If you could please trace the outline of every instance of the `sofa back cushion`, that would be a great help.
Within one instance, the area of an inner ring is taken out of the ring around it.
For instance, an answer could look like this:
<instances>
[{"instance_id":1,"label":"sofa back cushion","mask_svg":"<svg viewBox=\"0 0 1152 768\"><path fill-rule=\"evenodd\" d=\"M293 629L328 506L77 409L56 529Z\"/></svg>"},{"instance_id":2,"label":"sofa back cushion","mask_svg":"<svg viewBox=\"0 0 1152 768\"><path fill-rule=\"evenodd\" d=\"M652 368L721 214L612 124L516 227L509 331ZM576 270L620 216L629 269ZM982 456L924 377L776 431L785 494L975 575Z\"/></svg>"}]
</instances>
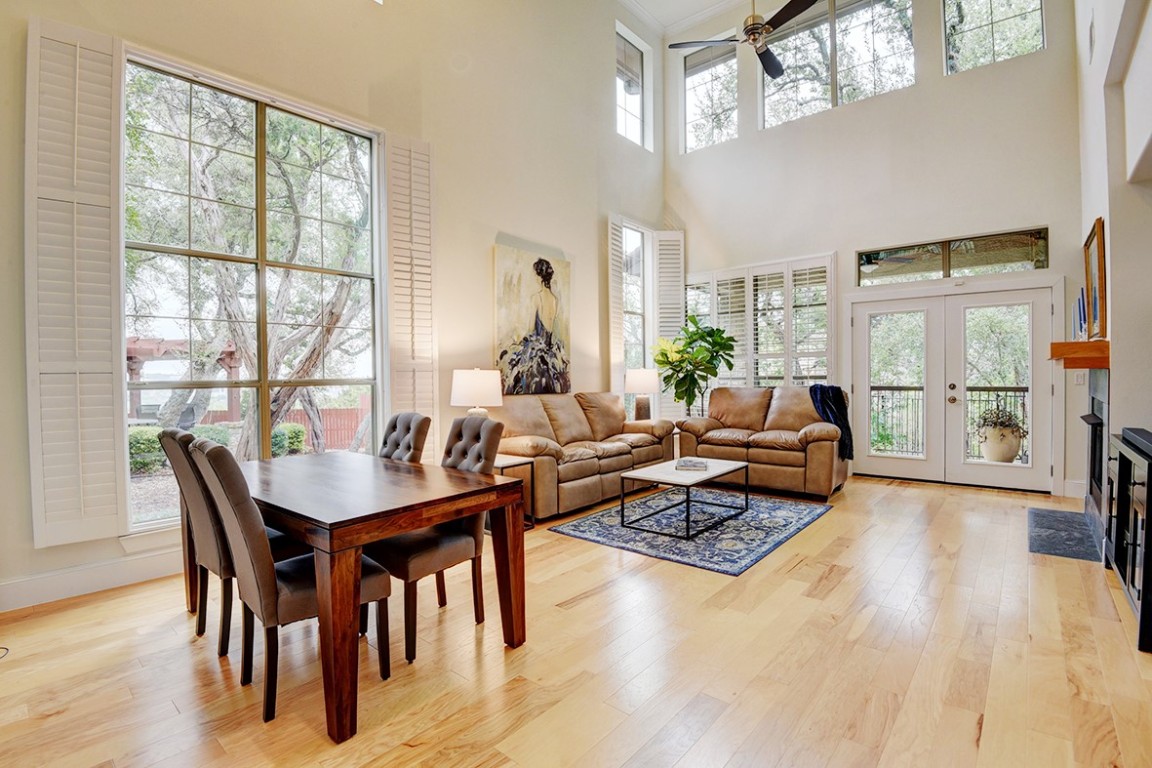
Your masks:
<instances>
[{"instance_id":1,"label":"sofa back cushion","mask_svg":"<svg viewBox=\"0 0 1152 768\"><path fill-rule=\"evenodd\" d=\"M717 387L709 394L709 416L721 422L726 427L756 431L761 431L764 427L766 415L769 410L769 402L773 396L773 390L764 388L751 388Z\"/></svg>"},{"instance_id":2,"label":"sofa back cushion","mask_svg":"<svg viewBox=\"0 0 1152 768\"><path fill-rule=\"evenodd\" d=\"M509 437L532 435L540 436L556 441L557 439L550 422L538 395L504 395L502 406L489 408L490 418L502 422L504 426L503 437Z\"/></svg>"},{"instance_id":3,"label":"sofa back cushion","mask_svg":"<svg viewBox=\"0 0 1152 768\"><path fill-rule=\"evenodd\" d=\"M622 398L618 395L606 392L590 393L580 392L575 395L576 400L580 404L592 433L594 440L599 441L622 433L626 415Z\"/></svg>"},{"instance_id":4,"label":"sofa back cushion","mask_svg":"<svg viewBox=\"0 0 1152 768\"><path fill-rule=\"evenodd\" d=\"M593 440L593 434L583 410L574 396L570 394L547 394L538 396L549 421L556 440L562 447L573 442Z\"/></svg>"},{"instance_id":5,"label":"sofa back cushion","mask_svg":"<svg viewBox=\"0 0 1152 768\"><path fill-rule=\"evenodd\" d=\"M823 421L816 411L807 386L780 386L774 388L767 416L761 428L766 431L771 430L783 430L798 432L809 424Z\"/></svg>"}]
</instances>

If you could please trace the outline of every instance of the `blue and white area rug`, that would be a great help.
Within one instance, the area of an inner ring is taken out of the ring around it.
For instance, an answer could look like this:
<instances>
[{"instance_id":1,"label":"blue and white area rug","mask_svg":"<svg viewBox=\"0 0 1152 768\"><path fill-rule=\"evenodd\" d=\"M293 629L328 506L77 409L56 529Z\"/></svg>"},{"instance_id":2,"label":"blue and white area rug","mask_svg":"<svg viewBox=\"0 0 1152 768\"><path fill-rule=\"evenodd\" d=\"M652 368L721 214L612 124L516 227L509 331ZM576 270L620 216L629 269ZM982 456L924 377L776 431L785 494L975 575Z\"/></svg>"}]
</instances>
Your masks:
<instances>
[{"instance_id":1,"label":"blue and white area rug","mask_svg":"<svg viewBox=\"0 0 1152 768\"><path fill-rule=\"evenodd\" d=\"M1091 532L1086 514L1081 512L1035 508L1028 508L1028 522L1029 552L1098 562L1102 561L1102 553Z\"/></svg>"},{"instance_id":2,"label":"blue and white area rug","mask_svg":"<svg viewBox=\"0 0 1152 768\"><path fill-rule=\"evenodd\" d=\"M690 540L621 527L619 505L550 528L555 532L658 558L730 575L738 575L766 556L827 511L831 506L751 494L748 511ZM743 505L743 493L710 489L693 489L692 522L693 531L706 527L712 520L732 514L732 510L707 504L708 500ZM626 502L626 517L630 522L652 510L670 503L676 498L668 494L684 494L679 488L665 493L653 494ZM683 506L678 506L642 521L644 527L683 533L685 522Z\"/></svg>"}]
</instances>

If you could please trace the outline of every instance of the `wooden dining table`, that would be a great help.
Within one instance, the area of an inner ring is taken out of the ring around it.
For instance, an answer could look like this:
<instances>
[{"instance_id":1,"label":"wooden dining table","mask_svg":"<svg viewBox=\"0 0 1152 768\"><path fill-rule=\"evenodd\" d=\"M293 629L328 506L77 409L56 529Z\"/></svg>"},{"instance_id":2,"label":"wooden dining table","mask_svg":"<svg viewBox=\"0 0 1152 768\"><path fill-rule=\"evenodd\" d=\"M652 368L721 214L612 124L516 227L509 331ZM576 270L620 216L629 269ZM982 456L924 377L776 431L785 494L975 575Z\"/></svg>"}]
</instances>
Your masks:
<instances>
[{"instance_id":1,"label":"wooden dining table","mask_svg":"<svg viewBox=\"0 0 1152 768\"><path fill-rule=\"evenodd\" d=\"M342 742L356 734L361 550L363 545L392 535L475 514L490 512L492 548L495 562L504 644L515 649L525 642L524 507L522 479L410 463L347 452L330 452L241 463L253 498L268 524L314 547L319 614L320 649L328 732L334 742Z\"/></svg>"}]
</instances>

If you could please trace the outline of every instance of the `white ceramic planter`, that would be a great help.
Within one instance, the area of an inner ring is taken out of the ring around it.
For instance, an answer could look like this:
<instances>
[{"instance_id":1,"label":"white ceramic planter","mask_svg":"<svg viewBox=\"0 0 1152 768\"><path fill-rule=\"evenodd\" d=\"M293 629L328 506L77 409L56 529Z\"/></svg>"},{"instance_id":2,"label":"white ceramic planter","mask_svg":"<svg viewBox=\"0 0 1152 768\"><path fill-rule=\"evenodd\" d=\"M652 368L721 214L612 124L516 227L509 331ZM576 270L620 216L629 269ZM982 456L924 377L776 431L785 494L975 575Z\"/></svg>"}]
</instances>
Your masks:
<instances>
[{"instance_id":1,"label":"white ceramic planter","mask_svg":"<svg viewBox=\"0 0 1152 768\"><path fill-rule=\"evenodd\" d=\"M1014 461L1020 451L1021 439L1012 430L1000 427L981 427L980 433L982 440L980 444L981 452L985 460L995 462L1008 463Z\"/></svg>"}]
</instances>

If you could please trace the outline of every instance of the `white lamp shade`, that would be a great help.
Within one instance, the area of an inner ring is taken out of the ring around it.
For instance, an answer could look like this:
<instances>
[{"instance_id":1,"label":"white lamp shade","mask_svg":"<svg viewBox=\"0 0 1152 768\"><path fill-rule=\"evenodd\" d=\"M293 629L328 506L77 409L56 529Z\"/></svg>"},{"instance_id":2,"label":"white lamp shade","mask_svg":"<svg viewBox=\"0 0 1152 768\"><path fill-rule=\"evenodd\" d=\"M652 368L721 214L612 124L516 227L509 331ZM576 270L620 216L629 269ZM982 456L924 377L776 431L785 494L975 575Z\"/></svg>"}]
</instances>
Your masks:
<instances>
[{"instance_id":1,"label":"white lamp shade","mask_svg":"<svg viewBox=\"0 0 1152 768\"><path fill-rule=\"evenodd\" d=\"M502 405L502 388L499 370L484 370L476 368L453 371L450 405L471 407L498 406Z\"/></svg>"},{"instance_id":2,"label":"white lamp shade","mask_svg":"<svg viewBox=\"0 0 1152 768\"><path fill-rule=\"evenodd\" d=\"M645 394L656 393L660 391L660 381L658 369L627 369L625 377L625 394Z\"/></svg>"}]
</instances>

